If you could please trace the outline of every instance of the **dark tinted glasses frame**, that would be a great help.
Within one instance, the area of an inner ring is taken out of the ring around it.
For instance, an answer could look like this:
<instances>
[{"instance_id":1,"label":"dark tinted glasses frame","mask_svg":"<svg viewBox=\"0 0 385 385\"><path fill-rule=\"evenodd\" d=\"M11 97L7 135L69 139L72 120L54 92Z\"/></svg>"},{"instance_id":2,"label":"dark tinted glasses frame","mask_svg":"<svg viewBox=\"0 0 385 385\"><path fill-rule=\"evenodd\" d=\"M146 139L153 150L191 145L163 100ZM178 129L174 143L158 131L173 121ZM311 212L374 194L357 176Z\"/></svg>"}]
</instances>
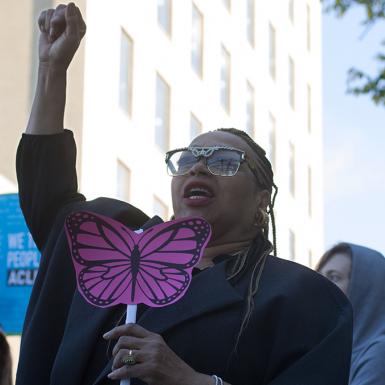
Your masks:
<instances>
[{"instance_id":1,"label":"dark tinted glasses frame","mask_svg":"<svg viewBox=\"0 0 385 385\"><path fill-rule=\"evenodd\" d=\"M230 150L238 152L241 156L240 165L245 162L255 176L257 172L256 167L253 161L247 157L245 151L235 148L227 146L217 146L199 147L191 146L187 147L179 148L166 152L165 161L168 169L169 161L172 155L178 152L186 151L190 151L197 160L202 157L207 158L211 156L215 151L220 150ZM182 176L187 174L191 170L189 170L184 173L175 175L169 173L170 176ZM222 175L225 176L235 176L239 169L239 167L234 174L230 175ZM206 162L206 167L212 175L216 175L208 168Z\"/></svg>"}]
</instances>

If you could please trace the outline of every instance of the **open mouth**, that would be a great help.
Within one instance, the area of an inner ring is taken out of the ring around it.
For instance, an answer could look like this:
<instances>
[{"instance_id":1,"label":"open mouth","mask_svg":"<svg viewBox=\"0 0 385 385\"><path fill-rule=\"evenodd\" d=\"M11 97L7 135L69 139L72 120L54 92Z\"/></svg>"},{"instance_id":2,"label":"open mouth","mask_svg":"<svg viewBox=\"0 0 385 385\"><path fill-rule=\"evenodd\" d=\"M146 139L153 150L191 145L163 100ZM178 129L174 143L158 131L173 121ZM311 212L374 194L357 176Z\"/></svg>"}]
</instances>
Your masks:
<instances>
[{"instance_id":1,"label":"open mouth","mask_svg":"<svg viewBox=\"0 0 385 385\"><path fill-rule=\"evenodd\" d=\"M190 186L186 186L185 191L183 197L188 199L189 200L200 200L205 199L212 198L214 195L210 188L206 186L198 185L200 186L194 185L188 185Z\"/></svg>"}]
</instances>

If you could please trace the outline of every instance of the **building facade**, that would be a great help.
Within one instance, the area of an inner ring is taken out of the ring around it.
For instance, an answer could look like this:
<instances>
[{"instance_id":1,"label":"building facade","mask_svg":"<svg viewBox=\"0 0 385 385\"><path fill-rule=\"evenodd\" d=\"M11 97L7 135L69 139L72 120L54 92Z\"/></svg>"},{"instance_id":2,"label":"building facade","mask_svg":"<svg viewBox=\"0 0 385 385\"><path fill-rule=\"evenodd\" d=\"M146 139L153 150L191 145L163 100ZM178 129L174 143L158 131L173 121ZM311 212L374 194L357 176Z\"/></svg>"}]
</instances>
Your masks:
<instances>
[{"instance_id":1,"label":"building facade","mask_svg":"<svg viewBox=\"0 0 385 385\"><path fill-rule=\"evenodd\" d=\"M117 1L109 8L96 1L87 1L85 11L88 27L84 55L84 63L81 177L81 188L89 198L100 194L128 200L149 213L156 213L166 219L172 214L168 178L163 160L165 150L186 145L196 134L220 127L235 127L245 130L266 149L274 167L279 193L276 204L276 211L279 255L307 265L322 252L323 243L321 77L321 10L319 1L263 1L259 0L229 1L182 1L161 0L144 2Z\"/></svg>"},{"instance_id":2,"label":"building facade","mask_svg":"<svg viewBox=\"0 0 385 385\"><path fill-rule=\"evenodd\" d=\"M276 184L280 187L275 209L277 226L279 256L310 265L323 251L322 142L321 91L321 6L319 0L217 0L208 2L203 0L159 0L137 1L115 0L111 2L82 0L77 3L82 11L88 27L86 36L69 70L68 91L65 126L74 131L78 146L78 169L80 190L90 199L102 195L128 200L149 214L157 213L166 220L172 213L169 184L164 162L164 151L187 144L197 134L220 127L236 127L246 131L265 148L274 167ZM3 65L10 76L3 77L0 86L3 112L1 116L2 158L0 173L0 193L16 190L14 171L14 152L21 133L26 124L36 80L38 33L36 19L41 9L57 6L53 0L2 2L2 29L11 28L20 45L9 41L3 31L1 41L11 53ZM14 24L16 16L22 22Z\"/></svg>"}]
</instances>

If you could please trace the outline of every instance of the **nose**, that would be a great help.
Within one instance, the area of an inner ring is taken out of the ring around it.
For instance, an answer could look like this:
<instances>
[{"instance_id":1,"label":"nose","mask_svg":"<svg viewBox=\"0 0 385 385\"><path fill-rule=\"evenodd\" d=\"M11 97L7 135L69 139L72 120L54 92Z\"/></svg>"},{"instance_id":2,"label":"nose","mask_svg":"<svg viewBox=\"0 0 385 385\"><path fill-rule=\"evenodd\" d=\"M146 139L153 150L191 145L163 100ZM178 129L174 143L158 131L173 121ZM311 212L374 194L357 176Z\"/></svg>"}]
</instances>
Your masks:
<instances>
[{"instance_id":1,"label":"nose","mask_svg":"<svg viewBox=\"0 0 385 385\"><path fill-rule=\"evenodd\" d=\"M202 157L192 166L189 172L190 175L197 175L201 174L206 175L210 174L209 170L208 170L206 165L206 161L204 157Z\"/></svg>"}]
</instances>

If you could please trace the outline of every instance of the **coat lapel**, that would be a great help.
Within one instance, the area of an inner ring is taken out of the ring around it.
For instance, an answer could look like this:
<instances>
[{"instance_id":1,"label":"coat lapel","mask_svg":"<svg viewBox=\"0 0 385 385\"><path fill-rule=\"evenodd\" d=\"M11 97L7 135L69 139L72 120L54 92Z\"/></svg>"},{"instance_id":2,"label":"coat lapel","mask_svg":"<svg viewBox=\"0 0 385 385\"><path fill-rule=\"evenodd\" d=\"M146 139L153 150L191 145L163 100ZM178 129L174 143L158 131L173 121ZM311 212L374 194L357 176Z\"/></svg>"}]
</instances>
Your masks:
<instances>
[{"instance_id":1,"label":"coat lapel","mask_svg":"<svg viewBox=\"0 0 385 385\"><path fill-rule=\"evenodd\" d=\"M160 334L168 330L181 323L227 306L243 301L243 296L225 279L225 262L221 262L213 267L201 272L194 277L186 294L178 301L172 305L158 308L149 308L138 321L138 324L151 331ZM102 379L111 371L112 360L103 370L94 385L99 384Z\"/></svg>"},{"instance_id":2,"label":"coat lapel","mask_svg":"<svg viewBox=\"0 0 385 385\"><path fill-rule=\"evenodd\" d=\"M194 277L186 294L178 301L172 305L159 308L151 308L146 311L138 322L139 324L147 329L160 334L177 325L188 320L199 316L205 313L217 310L223 307L242 301L242 297L229 283L225 278L225 263L223 262L209 269L202 271Z\"/></svg>"}]
</instances>

